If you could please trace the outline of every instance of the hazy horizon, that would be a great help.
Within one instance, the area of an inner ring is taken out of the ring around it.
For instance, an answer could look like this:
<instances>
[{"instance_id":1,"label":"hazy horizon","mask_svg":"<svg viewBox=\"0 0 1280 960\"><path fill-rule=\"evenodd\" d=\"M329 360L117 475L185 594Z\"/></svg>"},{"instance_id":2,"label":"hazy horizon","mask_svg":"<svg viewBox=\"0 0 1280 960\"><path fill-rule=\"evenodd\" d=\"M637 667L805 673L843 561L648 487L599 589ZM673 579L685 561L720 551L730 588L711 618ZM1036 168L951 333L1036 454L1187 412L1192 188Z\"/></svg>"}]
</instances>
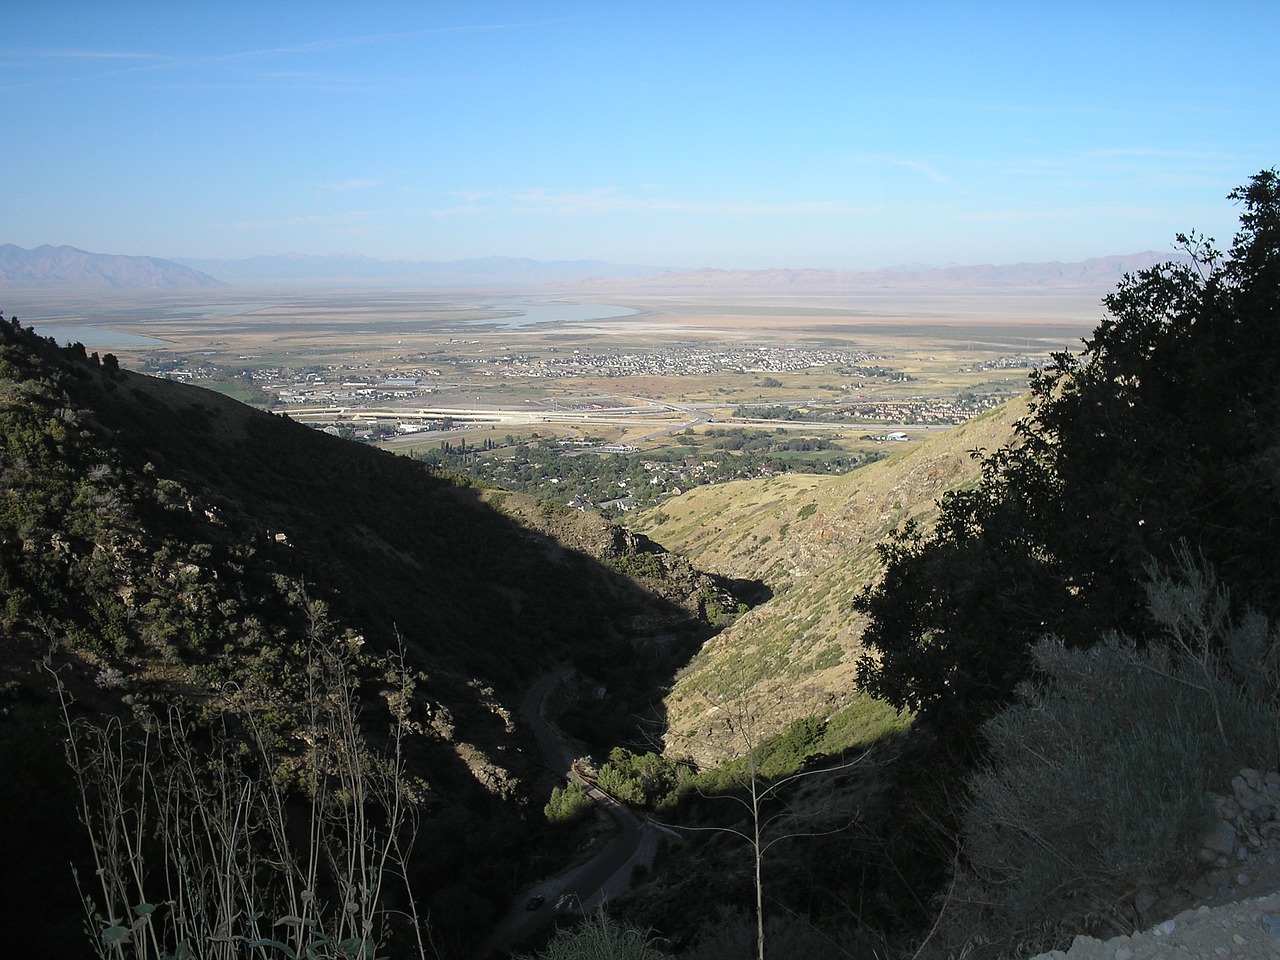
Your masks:
<instances>
[{"instance_id":1,"label":"hazy horizon","mask_svg":"<svg viewBox=\"0 0 1280 960\"><path fill-rule=\"evenodd\" d=\"M903 266L1073 262L1115 254L1170 250L1175 232L1196 230L1229 241L1238 212L1224 196L1258 170L1280 162L1280 66L1271 49L1280 7L1260 3L893 6L814 2L773 9L753 5L533 3L219 4L100 6L76 2L16 0L7 7L0 96L9 135L0 173L15 188L7 199L3 238L25 248L64 244L93 252L199 260L295 255L448 262L496 257L643 265L663 268L876 270Z\"/></svg>"}]
</instances>

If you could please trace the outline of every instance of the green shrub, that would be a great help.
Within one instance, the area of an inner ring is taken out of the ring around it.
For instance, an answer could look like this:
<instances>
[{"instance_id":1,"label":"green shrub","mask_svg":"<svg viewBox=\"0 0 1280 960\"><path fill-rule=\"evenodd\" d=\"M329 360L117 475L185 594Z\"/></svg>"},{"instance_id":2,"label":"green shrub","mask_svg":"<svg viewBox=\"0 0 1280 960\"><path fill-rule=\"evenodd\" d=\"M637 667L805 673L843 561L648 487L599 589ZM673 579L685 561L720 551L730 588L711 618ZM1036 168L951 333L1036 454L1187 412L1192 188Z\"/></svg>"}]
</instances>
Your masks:
<instances>
[{"instance_id":1,"label":"green shrub","mask_svg":"<svg viewBox=\"0 0 1280 960\"><path fill-rule=\"evenodd\" d=\"M575 780L570 782L563 788L557 787L553 788L550 799L544 808L544 814L549 822L555 824L567 824L576 822L590 815L594 805L581 783Z\"/></svg>"},{"instance_id":2,"label":"green shrub","mask_svg":"<svg viewBox=\"0 0 1280 960\"><path fill-rule=\"evenodd\" d=\"M781 732L753 746L749 756L739 756L699 772L676 777L670 794L658 803L658 808L669 808L689 794L698 793L709 795L732 794L740 791L750 783L754 773L762 785L794 775L803 770L810 759L824 754L821 744L826 740L827 722L817 717L805 717L796 720Z\"/></svg>"},{"instance_id":3,"label":"green shrub","mask_svg":"<svg viewBox=\"0 0 1280 960\"><path fill-rule=\"evenodd\" d=\"M970 867L1016 927L1112 905L1143 883L1165 876L1183 864L1209 810L1208 791L1226 783L1241 767L1275 763L1275 708L1219 674L1204 675L1197 664L1175 657L1160 643L1141 650L1116 638L1088 651L1067 651L1058 641L1043 640L1032 650L1033 660L1048 680L1020 688L1018 702L993 717L981 729L991 748L991 764L971 780L972 799L963 823L964 839Z\"/></svg>"},{"instance_id":4,"label":"green shrub","mask_svg":"<svg viewBox=\"0 0 1280 960\"><path fill-rule=\"evenodd\" d=\"M745 604L739 603L731 609L726 607L722 601L709 590L703 589L697 593L697 600L704 619L712 627L721 628L729 626L748 609Z\"/></svg>"},{"instance_id":5,"label":"green shrub","mask_svg":"<svg viewBox=\"0 0 1280 960\"><path fill-rule=\"evenodd\" d=\"M589 917L576 927L558 930L546 948L534 955L521 955L518 960L659 960L666 955L653 947L643 932L616 922L600 911Z\"/></svg>"},{"instance_id":6,"label":"green shrub","mask_svg":"<svg viewBox=\"0 0 1280 960\"><path fill-rule=\"evenodd\" d=\"M612 749L608 761L601 766L597 779L599 786L614 797L634 806L650 806L674 789L679 778L679 767L676 762L654 753L635 754L621 747Z\"/></svg>"},{"instance_id":7,"label":"green shrub","mask_svg":"<svg viewBox=\"0 0 1280 960\"><path fill-rule=\"evenodd\" d=\"M861 692L855 692L849 696L849 704L828 718L822 738L818 744L818 753L835 756L848 750L865 749L884 737L907 730L912 723L912 716Z\"/></svg>"},{"instance_id":8,"label":"green shrub","mask_svg":"<svg viewBox=\"0 0 1280 960\"><path fill-rule=\"evenodd\" d=\"M955 953L975 947L974 929L996 950L1024 949L1026 938L1077 931L1088 917L1110 914L1140 886L1165 879L1184 866L1211 812L1209 792L1220 791L1243 766L1271 768L1277 759L1275 702L1266 682L1280 639L1263 617L1251 612L1233 619L1231 602L1210 569L1183 549L1172 574L1153 568L1146 586L1147 608L1156 629L1144 647L1116 634L1089 650L1069 650L1052 637L1040 640L1030 652L1040 682L1022 684L1015 703L996 714L980 728L990 750L988 765L969 780L970 795L962 826L965 863L956 883L965 891L950 907L950 929L961 940L945 948ZM979 921L961 901L988 903L993 911Z\"/></svg>"},{"instance_id":9,"label":"green shrub","mask_svg":"<svg viewBox=\"0 0 1280 960\"><path fill-rule=\"evenodd\" d=\"M540 516L545 519L551 519L565 516L571 512L571 508L566 505L550 499L539 499L537 502L537 510Z\"/></svg>"},{"instance_id":10,"label":"green shrub","mask_svg":"<svg viewBox=\"0 0 1280 960\"><path fill-rule=\"evenodd\" d=\"M652 553L635 553L623 555L609 561L610 565L621 573L637 579L660 580L665 576L666 572L659 557Z\"/></svg>"}]
</instances>

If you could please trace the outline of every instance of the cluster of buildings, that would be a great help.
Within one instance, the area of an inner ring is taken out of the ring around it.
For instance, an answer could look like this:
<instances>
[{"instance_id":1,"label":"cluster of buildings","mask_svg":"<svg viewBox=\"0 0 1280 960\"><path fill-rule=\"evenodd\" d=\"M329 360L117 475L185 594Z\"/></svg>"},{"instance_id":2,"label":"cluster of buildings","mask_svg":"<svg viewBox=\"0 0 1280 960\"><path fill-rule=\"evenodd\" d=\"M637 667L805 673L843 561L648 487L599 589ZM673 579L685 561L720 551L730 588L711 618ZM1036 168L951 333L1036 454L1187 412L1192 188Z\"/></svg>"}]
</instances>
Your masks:
<instances>
[{"instance_id":1,"label":"cluster of buildings","mask_svg":"<svg viewBox=\"0 0 1280 960\"><path fill-rule=\"evenodd\" d=\"M239 375L259 389L276 397L282 405L355 404L409 399L433 393L439 386L440 370L426 368L414 369L391 375L378 371L358 369L349 365L299 371L279 367L256 369ZM184 358L180 360L144 362L141 366L143 372L170 379L188 382L226 379L228 371L208 363Z\"/></svg>"},{"instance_id":2,"label":"cluster of buildings","mask_svg":"<svg viewBox=\"0 0 1280 960\"><path fill-rule=\"evenodd\" d=\"M975 366L974 369L985 370L1026 369L1046 367L1049 362L1048 358L1033 359L1024 355L1011 355L998 357L983 361Z\"/></svg>"},{"instance_id":3,"label":"cluster of buildings","mask_svg":"<svg viewBox=\"0 0 1280 960\"><path fill-rule=\"evenodd\" d=\"M413 376L389 377L373 380L357 379L334 381L322 375L310 374L304 379L300 378L279 380L255 374L255 383L262 389L276 395L281 403L287 405L336 404L349 404L408 399L432 393L437 387Z\"/></svg>"},{"instance_id":4,"label":"cluster of buildings","mask_svg":"<svg viewBox=\"0 0 1280 960\"><path fill-rule=\"evenodd\" d=\"M653 352L587 354L575 349L571 353L536 356L511 353L487 357L452 357L449 362L470 368L471 375L519 378L545 378L655 376L681 376L695 374L742 373L778 374L800 372L813 368L839 367L844 375L864 378L883 377L906 380L911 378L879 365L880 358L865 351L760 346L717 349L689 346L676 346ZM398 370L393 374L364 365L341 364L300 370L275 367L253 369L241 375L259 389L276 396L283 405L346 404L408 399L432 393L441 386L442 369L424 366ZM157 358L144 359L143 371L177 380L193 381L225 379L228 371L206 362Z\"/></svg>"},{"instance_id":5,"label":"cluster of buildings","mask_svg":"<svg viewBox=\"0 0 1280 960\"><path fill-rule=\"evenodd\" d=\"M562 356L538 357L510 354L485 360L502 376L540 378L576 377L667 376L732 372L745 373L776 373L799 372L815 367L836 366L858 366L853 375L871 376L880 373L879 369L865 366L880 359L863 351L770 347L750 347L719 349L685 346L676 346L658 352L631 353L584 354L577 350Z\"/></svg>"},{"instance_id":6,"label":"cluster of buildings","mask_svg":"<svg viewBox=\"0 0 1280 960\"><path fill-rule=\"evenodd\" d=\"M1006 398L998 396L968 396L963 398L949 399L916 399L901 401L868 401L845 405L833 412L835 416L862 420L912 424L960 424L987 410L999 405Z\"/></svg>"}]
</instances>

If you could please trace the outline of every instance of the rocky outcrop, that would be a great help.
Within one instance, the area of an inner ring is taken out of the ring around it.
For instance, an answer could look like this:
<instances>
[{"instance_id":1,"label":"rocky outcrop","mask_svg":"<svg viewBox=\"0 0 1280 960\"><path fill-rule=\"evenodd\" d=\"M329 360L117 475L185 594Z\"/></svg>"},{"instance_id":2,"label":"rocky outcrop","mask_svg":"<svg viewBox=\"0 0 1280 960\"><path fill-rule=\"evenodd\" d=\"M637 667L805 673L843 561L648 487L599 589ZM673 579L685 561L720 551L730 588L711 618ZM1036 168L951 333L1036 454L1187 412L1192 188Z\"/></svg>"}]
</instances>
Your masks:
<instances>
[{"instance_id":1,"label":"rocky outcrop","mask_svg":"<svg viewBox=\"0 0 1280 960\"><path fill-rule=\"evenodd\" d=\"M1247 860L1250 852L1260 850L1265 843L1280 833L1280 820L1276 820L1280 805L1280 771L1274 770L1264 774L1254 769L1244 769L1232 780L1230 796L1214 795L1213 802L1217 819L1204 832L1197 858L1200 863L1219 869L1227 868L1234 862Z\"/></svg>"}]
</instances>

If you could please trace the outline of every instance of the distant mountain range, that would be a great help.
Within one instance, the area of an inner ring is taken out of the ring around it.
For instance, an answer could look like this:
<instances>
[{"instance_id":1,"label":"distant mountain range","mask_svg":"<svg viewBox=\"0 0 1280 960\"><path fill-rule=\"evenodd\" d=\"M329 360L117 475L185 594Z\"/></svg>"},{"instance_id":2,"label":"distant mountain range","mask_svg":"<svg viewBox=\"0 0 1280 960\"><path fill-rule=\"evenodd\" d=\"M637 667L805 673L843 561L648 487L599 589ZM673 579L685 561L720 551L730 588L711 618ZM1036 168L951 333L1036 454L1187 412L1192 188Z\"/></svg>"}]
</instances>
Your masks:
<instances>
[{"instance_id":1,"label":"distant mountain range","mask_svg":"<svg viewBox=\"0 0 1280 960\"><path fill-rule=\"evenodd\" d=\"M222 287L224 283L207 274L172 261L152 257L97 254L66 245L58 246L43 245L30 250L4 243L0 248L0 289L100 288L126 290L156 289L173 290Z\"/></svg>"},{"instance_id":2,"label":"distant mountain range","mask_svg":"<svg viewBox=\"0 0 1280 960\"><path fill-rule=\"evenodd\" d=\"M662 268L616 264L593 260L543 261L525 258L491 257L452 261L406 260L389 261L353 256L280 255L237 259L179 259L174 262L211 274L236 286L341 287L401 286L446 288L531 287L552 284L576 283L586 280L626 281L662 274Z\"/></svg>"},{"instance_id":3,"label":"distant mountain range","mask_svg":"<svg viewBox=\"0 0 1280 960\"><path fill-rule=\"evenodd\" d=\"M233 286L243 288L371 288L375 287L480 288L528 288L571 285L580 290L663 292L892 292L1089 291L1106 292L1125 274L1172 258L1155 252L1095 258L1073 263L1053 262L934 267L915 265L871 271L804 269L727 270L721 269L673 270L592 260L542 261L525 258L493 257L452 261L389 261L353 256L280 255L235 259L167 259L90 253L70 246L42 246L29 250L6 243L0 246L0 289L66 289L175 290Z\"/></svg>"},{"instance_id":4,"label":"distant mountain range","mask_svg":"<svg viewBox=\"0 0 1280 960\"><path fill-rule=\"evenodd\" d=\"M673 291L686 292L850 292L935 292L1045 291L1096 291L1100 294L1111 289L1122 276L1178 257L1150 251L1141 253L1093 258L1078 262L1027 262L1014 264L931 267L916 265L870 271L848 271L813 269L776 269L742 270L707 269L666 272L628 283L626 287L650 292ZM596 285L617 287L613 281L599 281Z\"/></svg>"}]
</instances>

